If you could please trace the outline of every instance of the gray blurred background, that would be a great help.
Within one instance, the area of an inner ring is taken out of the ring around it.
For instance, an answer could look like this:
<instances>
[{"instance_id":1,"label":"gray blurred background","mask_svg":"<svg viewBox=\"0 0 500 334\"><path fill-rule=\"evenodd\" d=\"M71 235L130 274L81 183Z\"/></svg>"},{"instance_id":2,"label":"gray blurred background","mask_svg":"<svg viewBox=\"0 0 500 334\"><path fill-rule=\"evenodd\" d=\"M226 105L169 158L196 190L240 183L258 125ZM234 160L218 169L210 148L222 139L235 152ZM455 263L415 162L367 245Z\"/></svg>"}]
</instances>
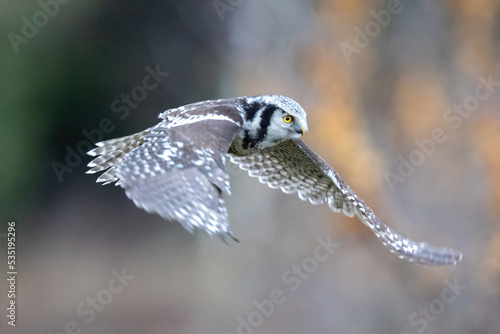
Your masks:
<instances>
[{"instance_id":1,"label":"gray blurred background","mask_svg":"<svg viewBox=\"0 0 500 334\"><path fill-rule=\"evenodd\" d=\"M0 0L0 248L6 253L7 221L17 222L17 327L6 325L6 281L0 284L0 332L5 333L381 333L500 333L500 140L499 1L376 1L343 0L289 1L201 0L125 2L115 1L24 1ZM198 231L191 236L182 227L136 208L119 187L97 185L95 175L85 175L90 142L131 134L156 124L158 114L166 109L206 99L281 93L299 101L309 114L309 131L303 139L338 171L347 183L395 230L415 240L462 250L465 259L453 268L428 268L396 259L360 222L270 189L230 166L233 195L226 199L233 231L241 243L225 244ZM143 80L154 69L165 73L154 89L145 90ZM338 245L330 254L318 248L329 239ZM7 273L6 256L0 256L0 271Z\"/></svg>"}]
</instances>

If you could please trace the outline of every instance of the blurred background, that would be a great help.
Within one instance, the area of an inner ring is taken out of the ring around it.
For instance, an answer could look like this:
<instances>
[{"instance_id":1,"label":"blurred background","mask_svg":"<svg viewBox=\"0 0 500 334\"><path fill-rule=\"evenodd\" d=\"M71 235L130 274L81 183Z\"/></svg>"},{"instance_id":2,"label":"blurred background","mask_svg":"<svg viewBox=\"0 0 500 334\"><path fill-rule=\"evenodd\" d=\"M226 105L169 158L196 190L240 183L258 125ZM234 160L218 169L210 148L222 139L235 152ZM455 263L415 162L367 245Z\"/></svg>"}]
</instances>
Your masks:
<instances>
[{"instance_id":1,"label":"blurred background","mask_svg":"<svg viewBox=\"0 0 500 334\"><path fill-rule=\"evenodd\" d=\"M34 333L488 333L500 333L500 140L499 1L395 1L202 0L125 2L117 1L0 1L0 247L5 255L7 222L17 222L17 326L6 325L7 282L0 283L1 333ZM229 165L233 195L226 199L233 231L241 243L226 244L199 231L191 235L178 225L136 208L119 187L96 185L96 176L84 174L90 158L84 155L94 142L134 133L156 124L158 112L200 100L263 94L283 94L296 100L307 110L310 130L304 138L391 227L411 239L462 250L465 258L454 268L428 268L396 259L361 222L333 213L325 206L314 206L260 184ZM337 245L331 253L320 247L329 240ZM0 256L0 269L7 273L6 256Z\"/></svg>"}]
</instances>

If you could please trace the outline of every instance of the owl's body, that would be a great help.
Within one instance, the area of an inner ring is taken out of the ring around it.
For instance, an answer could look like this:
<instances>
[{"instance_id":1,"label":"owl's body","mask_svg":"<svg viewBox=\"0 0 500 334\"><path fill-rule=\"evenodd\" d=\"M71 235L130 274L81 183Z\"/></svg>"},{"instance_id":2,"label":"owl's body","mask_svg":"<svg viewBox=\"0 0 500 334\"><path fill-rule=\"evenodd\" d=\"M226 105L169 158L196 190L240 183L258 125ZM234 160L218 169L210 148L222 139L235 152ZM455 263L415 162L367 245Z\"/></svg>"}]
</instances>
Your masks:
<instances>
[{"instance_id":1,"label":"owl's body","mask_svg":"<svg viewBox=\"0 0 500 334\"><path fill-rule=\"evenodd\" d=\"M314 204L327 203L333 211L342 212L351 217L357 215L364 224L368 226L390 251L405 259L427 265L449 265L460 261L462 253L449 249L439 248L405 239L378 220L369 207L346 185L335 171L300 139L307 127L306 113L297 102L283 96L270 95L253 97L242 97L200 102L169 110L159 115L161 122L155 126L133 135L101 142L88 155L97 156L89 165L89 173L105 171L97 180L105 184L114 182L124 188L128 197L139 207L158 214L168 220L178 221L189 231L200 227L212 235L233 237L229 225L227 213L222 193L230 194L229 178L225 168L227 156L253 177L257 177L272 188L279 188L286 193L298 193L299 197Z\"/></svg>"}]
</instances>

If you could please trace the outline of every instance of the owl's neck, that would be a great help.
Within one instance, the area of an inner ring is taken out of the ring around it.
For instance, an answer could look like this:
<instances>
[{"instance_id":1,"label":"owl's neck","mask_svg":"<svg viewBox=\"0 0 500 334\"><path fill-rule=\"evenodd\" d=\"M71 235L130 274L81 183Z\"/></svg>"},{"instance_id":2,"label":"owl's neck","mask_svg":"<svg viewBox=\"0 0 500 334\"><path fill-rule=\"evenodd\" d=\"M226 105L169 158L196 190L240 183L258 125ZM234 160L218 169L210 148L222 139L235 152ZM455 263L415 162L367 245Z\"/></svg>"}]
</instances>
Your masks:
<instances>
[{"instance_id":1,"label":"owl's neck","mask_svg":"<svg viewBox=\"0 0 500 334\"><path fill-rule=\"evenodd\" d=\"M268 104L263 101L252 101L250 104L244 101L236 105L243 120L243 125L234 140L231 147L230 152L240 156L252 154L267 147L275 146L277 142L269 140L268 131L271 121L272 116L276 111L276 106Z\"/></svg>"}]
</instances>

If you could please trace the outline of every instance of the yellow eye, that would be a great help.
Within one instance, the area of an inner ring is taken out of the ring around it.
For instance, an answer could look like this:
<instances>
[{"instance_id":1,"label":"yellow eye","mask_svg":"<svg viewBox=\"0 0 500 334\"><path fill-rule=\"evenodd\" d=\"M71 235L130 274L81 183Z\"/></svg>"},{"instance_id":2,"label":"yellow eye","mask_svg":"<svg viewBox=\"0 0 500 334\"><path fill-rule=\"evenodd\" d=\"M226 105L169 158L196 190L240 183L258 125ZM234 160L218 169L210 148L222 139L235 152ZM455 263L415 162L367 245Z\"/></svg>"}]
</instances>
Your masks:
<instances>
[{"instance_id":1,"label":"yellow eye","mask_svg":"<svg viewBox=\"0 0 500 334\"><path fill-rule=\"evenodd\" d=\"M292 117L288 115L287 115L283 117L283 119L286 123L290 123L292 121Z\"/></svg>"}]
</instances>

